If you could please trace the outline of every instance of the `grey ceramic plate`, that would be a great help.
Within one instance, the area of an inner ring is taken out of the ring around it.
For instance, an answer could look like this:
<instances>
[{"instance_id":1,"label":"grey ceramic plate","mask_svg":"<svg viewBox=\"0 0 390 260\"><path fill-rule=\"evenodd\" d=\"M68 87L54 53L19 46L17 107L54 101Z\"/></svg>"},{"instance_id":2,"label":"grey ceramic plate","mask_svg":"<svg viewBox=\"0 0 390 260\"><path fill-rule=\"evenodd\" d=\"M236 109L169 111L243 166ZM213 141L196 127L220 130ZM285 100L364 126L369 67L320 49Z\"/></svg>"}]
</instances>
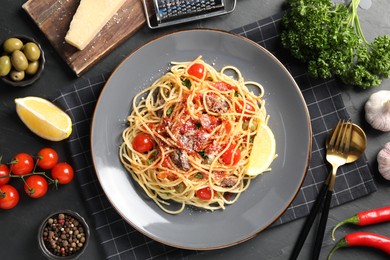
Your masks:
<instances>
[{"instance_id":1,"label":"grey ceramic plate","mask_svg":"<svg viewBox=\"0 0 390 260\"><path fill-rule=\"evenodd\" d=\"M266 50L248 39L225 32L212 30L190 30L172 33L156 39L139 48L124 60L113 73L107 82L98 101L93 120L91 138L93 160L97 175L103 189L113 206L125 220L138 230L153 239L172 246L190 249L210 249L226 247L242 242L256 235L270 225L285 211L296 195L304 179L310 158L311 140L311 128L308 112L303 98L294 80L280 62ZM195 59L198 55L202 55L204 60L218 69L225 65L233 65L240 69L245 79L258 81L264 86L266 105L270 118L269 124L275 135L278 157L272 164L272 171L256 178L235 204L227 206L226 210L211 212L189 208L179 215L170 215L164 212L148 198L122 166L118 157L118 150L121 143L121 134L126 126L125 121L130 111L133 96L167 71L170 61L187 61Z\"/></svg>"}]
</instances>

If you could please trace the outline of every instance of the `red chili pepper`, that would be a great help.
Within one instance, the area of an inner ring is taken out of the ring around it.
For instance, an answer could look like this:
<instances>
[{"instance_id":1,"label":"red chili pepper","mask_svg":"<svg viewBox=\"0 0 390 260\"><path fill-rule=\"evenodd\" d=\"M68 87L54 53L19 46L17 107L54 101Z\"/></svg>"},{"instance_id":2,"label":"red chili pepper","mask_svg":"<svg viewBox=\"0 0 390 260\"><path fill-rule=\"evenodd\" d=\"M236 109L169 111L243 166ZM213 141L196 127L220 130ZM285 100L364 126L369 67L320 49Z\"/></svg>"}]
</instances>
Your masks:
<instances>
[{"instance_id":1,"label":"red chili pepper","mask_svg":"<svg viewBox=\"0 0 390 260\"><path fill-rule=\"evenodd\" d=\"M390 255L390 238L380 235L372 233L364 232L355 232L350 234L349 234L337 242L328 255L328 260L330 260L331 257L335 251L339 248L343 247L364 246L375 248L379 249L386 253Z\"/></svg>"},{"instance_id":2,"label":"red chili pepper","mask_svg":"<svg viewBox=\"0 0 390 260\"><path fill-rule=\"evenodd\" d=\"M348 223L360 226L365 226L378 223L390 221L390 206L386 206L386 207L374 209L362 212L360 212L353 216L343 221L338 223L333 229L332 232L332 236L333 240L335 240L334 235L336 229L341 226Z\"/></svg>"}]
</instances>

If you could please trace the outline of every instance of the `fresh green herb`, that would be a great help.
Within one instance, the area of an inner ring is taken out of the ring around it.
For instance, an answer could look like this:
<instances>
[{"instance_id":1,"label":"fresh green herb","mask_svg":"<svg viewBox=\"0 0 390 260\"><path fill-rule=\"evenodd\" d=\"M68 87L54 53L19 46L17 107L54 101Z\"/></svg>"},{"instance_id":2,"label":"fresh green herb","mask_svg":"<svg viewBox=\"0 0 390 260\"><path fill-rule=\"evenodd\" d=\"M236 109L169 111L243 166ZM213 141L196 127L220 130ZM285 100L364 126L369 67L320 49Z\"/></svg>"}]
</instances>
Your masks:
<instances>
[{"instance_id":1,"label":"fresh green herb","mask_svg":"<svg viewBox=\"0 0 390 260\"><path fill-rule=\"evenodd\" d=\"M205 151L203 150L202 150L198 152L203 159L207 160L208 158L208 157Z\"/></svg>"},{"instance_id":2,"label":"fresh green herb","mask_svg":"<svg viewBox=\"0 0 390 260\"><path fill-rule=\"evenodd\" d=\"M155 150L148 159L147 161L149 165L153 163L156 159L158 154L159 154L159 151L157 150Z\"/></svg>"},{"instance_id":3,"label":"fresh green herb","mask_svg":"<svg viewBox=\"0 0 390 260\"><path fill-rule=\"evenodd\" d=\"M199 172L195 175L195 178L199 179L203 179L203 174Z\"/></svg>"},{"instance_id":4,"label":"fresh green herb","mask_svg":"<svg viewBox=\"0 0 390 260\"><path fill-rule=\"evenodd\" d=\"M199 122L196 122L195 125L196 129L200 129L202 126L203 125Z\"/></svg>"},{"instance_id":5,"label":"fresh green herb","mask_svg":"<svg viewBox=\"0 0 390 260\"><path fill-rule=\"evenodd\" d=\"M239 92L236 90L235 89L234 96L236 97L240 97L241 96Z\"/></svg>"},{"instance_id":6,"label":"fresh green herb","mask_svg":"<svg viewBox=\"0 0 390 260\"><path fill-rule=\"evenodd\" d=\"M308 64L308 71L314 77L325 78L329 78L333 76L338 76L344 83L365 88L381 85L382 78L388 78L390 74L390 35L378 36L371 44L366 40L364 36L361 28L357 11L360 0L352 0L348 6L341 4L334 4L329 0L288 0L290 7L290 11L282 18L283 29L281 36L282 43L285 48L289 49L294 57Z\"/></svg>"},{"instance_id":7,"label":"fresh green herb","mask_svg":"<svg viewBox=\"0 0 390 260\"><path fill-rule=\"evenodd\" d=\"M173 107L169 107L166 112L166 116L167 114L168 116L172 114L173 110Z\"/></svg>"},{"instance_id":8,"label":"fresh green herb","mask_svg":"<svg viewBox=\"0 0 390 260\"><path fill-rule=\"evenodd\" d=\"M190 89L192 84L190 80L186 78L187 79L182 80L182 85L188 88L189 89Z\"/></svg>"}]
</instances>

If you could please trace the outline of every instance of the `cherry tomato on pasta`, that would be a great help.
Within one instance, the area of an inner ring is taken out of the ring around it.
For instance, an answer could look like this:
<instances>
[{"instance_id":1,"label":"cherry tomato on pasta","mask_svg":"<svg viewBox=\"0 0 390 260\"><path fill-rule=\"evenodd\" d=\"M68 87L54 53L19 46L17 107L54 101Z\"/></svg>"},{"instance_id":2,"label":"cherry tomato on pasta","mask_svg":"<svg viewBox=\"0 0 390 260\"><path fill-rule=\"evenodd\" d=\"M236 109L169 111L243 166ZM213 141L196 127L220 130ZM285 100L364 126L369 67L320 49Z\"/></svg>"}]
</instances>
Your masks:
<instances>
[{"instance_id":1,"label":"cherry tomato on pasta","mask_svg":"<svg viewBox=\"0 0 390 260\"><path fill-rule=\"evenodd\" d=\"M189 67L188 70L188 74L195 77L199 79L202 79L204 75L204 65L199 63L195 63Z\"/></svg>"},{"instance_id":2,"label":"cherry tomato on pasta","mask_svg":"<svg viewBox=\"0 0 390 260\"><path fill-rule=\"evenodd\" d=\"M200 122L202 126L206 131L211 132L219 125L220 125L221 121L219 118L212 115L204 114L203 113L200 117Z\"/></svg>"},{"instance_id":3,"label":"cherry tomato on pasta","mask_svg":"<svg viewBox=\"0 0 390 260\"><path fill-rule=\"evenodd\" d=\"M11 167L11 171L16 175L24 175L32 172L32 171L34 167L34 161L32 157L29 154L25 153L20 153L16 155L12 161Z\"/></svg>"},{"instance_id":4,"label":"cherry tomato on pasta","mask_svg":"<svg viewBox=\"0 0 390 260\"><path fill-rule=\"evenodd\" d=\"M0 187L0 209L11 209L15 207L18 203L19 201L19 195L18 191L12 186L7 184Z\"/></svg>"},{"instance_id":5,"label":"cherry tomato on pasta","mask_svg":"<svg viewBox=\"0 0 390 260\"><path fill-rule=\"evenodd\" d=\"M236 87L229 84L225 82L216 82L214 85L214 87L222 91L235 90L236 88Z\"/></svg>"},{"instance_id":6,"label":"cherry tomato on pasta","mask_svg":"<svg viewBox=\"0 0 390 260\"><path fill-rule=\"evenodd\" d=\"M48 189L48 184L45 178L39 175L32 175L26 179L24 186L24 189L27 195L33 198L38 198L43 197L46 193Z\"/></svg>"},{"instance_id":7,"label":"cherry tomato on pasta","mask_svg":"<svg viewBox=\"0 0 390 260\"><path fill-rule=\"evenodd\" d=\"M0 186L4 185L8 183L10 179L11 178L7 177L5 176L9 176L10 170L8 166L4 164L0 164Z\"/></svg>"},{"instance_id":8,"label":"cherry tomato on pasta","mask_svg":"<svg viewBox=\"0 0 390 260\"><path fill-rule=\"evenodd\" d=\"M221 158L222 162L226 165L235 165L240 161L241 153L240 149L236 148L236 146L234 145L230 145L228 149L222 154Z\"/></svg>"},{"instance_id":9,"label":"cherry tomato on pasta","mask_svg":"<svg viewBox=\"0 0 390 260\"><path fill-rule=\"evenodd\" d=\"M235 109L237 113L242 113L244 110L244 114L247 115L254 115L255 111L255 109L252 105L247 102L244 107L244 102L243 100L239 100L238 103L235 104ZM244 115L243 119L246 120L250 119L249 117L245 117Z\"/></svg>"},{"instance_id":10,"label":"cherry tomato on pasta","mask_svg":"<svg viewBox=\"0 0 390 260\"><path fill-rule=\"evenodd\" d=\"M170 161L169 157L164 157L164 158L161 163L161 166L167 168L172 169L173 167Z\"/></svg>"},{"instance_id":11,"label":"cherry tomato on pasta","mask_svg":"<svg viewBox=\"0 0 390 260\"><path fill-rule=\"evenodd\" d=\"M52 168L51 173L53 179L58 180L58 183L62 184L66 184L73 180L74 175L74 171L71 165L67 164L69 163L62 162L57 164Z\"/></svg>"},{"instance_id":12,"label":"cherry tomato on pasta","mask_svg":"<svg viewBox=\"0 0 390 260\"><path fill-rule=\"evenodd\" d=\"M196 195L199 199L206 200L210 200L212 197L212 192L210 188L209 187L205 187L205 188L200 189L196 191Z\"/></svg>"},{"instance_id":13,"label":"cherry tomato on pasta","mask_svg":"<svg viewBox=\"0 0 390 260\"><path fill-rule=\"evenodd\" d=\"M58 160L58 155L56 151L54 149L50 148L44 148L40 150L37 155L38 157L38 161L37 163L40 168L46 170L48 170L52 168L57 164Z\"/></svg>"},{"instance_id":14,"label":"cherry tomato on pasta","mask_svg":"<svg viewBox=\"0 0 390 260\"><path fill-rule=\"evenodd\" d=\"M133 149L140 153L142 153L153 150L154 145L154 141L151 135L144 133L139 133L141 134L136 135L133 141L132 142Z\"/></svg>"}]
</instances>

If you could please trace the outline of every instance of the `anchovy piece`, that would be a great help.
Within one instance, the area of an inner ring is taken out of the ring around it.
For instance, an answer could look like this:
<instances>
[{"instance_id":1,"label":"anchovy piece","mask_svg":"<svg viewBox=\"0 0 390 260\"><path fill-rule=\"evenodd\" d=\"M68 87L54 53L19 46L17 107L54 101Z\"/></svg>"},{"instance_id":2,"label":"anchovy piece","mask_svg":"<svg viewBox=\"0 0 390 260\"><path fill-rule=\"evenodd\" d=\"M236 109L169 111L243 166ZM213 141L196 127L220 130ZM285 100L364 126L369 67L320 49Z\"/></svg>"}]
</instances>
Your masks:
<instances>
[{"instance_id":1,"label":"anchovy piece","mask_svg":"<svg viewBox=\"0 0 390 260\"><path fill-rule=\"evenodd\" d=\"M231 187L235 186L238 181L238 178L234 176L229 176L231 177L226 177L222 180L220 185L222 186L220 187Z\"/></svg>"},{"instance_id":2,"label":"anchovy piece","mask_svg":"<svg viewBox=\"0 0 390 260\"><path fill-rule=\"evenodd\" d=\"M188 156L186 152L181 150L175 150L170 156L170 158L175 165L180 169L184 171L186 171L190 170L191 166L190 162L189 164Z\"/></svg>"},{"instance_id":3,"label":"anchovy piece","mask_svg":"<svg viewBox=\"0 0 390 260\"><path fill-rule=\"evenodd\" d=\"M206 102L206 104L209 110L215 113L219 113L220 114L228 112L229 108L229 105L227 101L219 97L215 97L210 95L207 95L205 100Z\"/></svg>"}]
</instances>

